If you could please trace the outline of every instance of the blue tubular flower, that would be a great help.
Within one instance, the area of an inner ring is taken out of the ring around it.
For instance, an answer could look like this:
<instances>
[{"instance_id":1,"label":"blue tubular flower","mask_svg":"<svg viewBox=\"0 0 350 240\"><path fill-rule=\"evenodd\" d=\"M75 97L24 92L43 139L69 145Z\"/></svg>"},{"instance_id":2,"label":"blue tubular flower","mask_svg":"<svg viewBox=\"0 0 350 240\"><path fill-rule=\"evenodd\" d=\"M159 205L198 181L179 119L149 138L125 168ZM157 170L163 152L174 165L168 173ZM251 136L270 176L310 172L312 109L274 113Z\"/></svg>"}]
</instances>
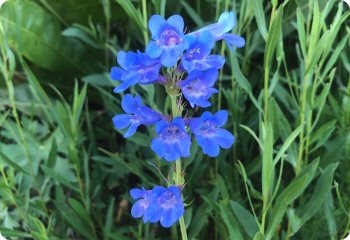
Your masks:
<instances>
[{"instance_id":1,"label":"blue tubular flower","mask_svg":"<svg viewBox=\"0 0 350 240\"><path fill-rule=\"evenodd\" d=\"M186 49L187 49L188 45L183 34L184 22L181 16L177 15L173 15L166 20L160 15L153 15L149 21L148 25L152 34L152 40L146 48L146 52L150 57L155 58L160 57L160 63L166 67L170 67L175 66L179 58Z\"/></svg>"},{"instance_id":2,"label":"blue tubular flower","mask_svg":"<svg viewBox=\"0 0 350 240\"><path fill-rule=\"evenodd\" d=\"M202 107L208 107L212 105L208 100L213 93L218 93L218 90L213 87L215 83L218 78L218 71L215 69L210 69L209 71L203 72L195 70L196 71L191 72L185 80L180 82L179 85L185 98L189 101L192 108L196 105Z\"/></svg>"},{"instance_id":3,"label":"blue tubular flower","mask_svg":"<svg viewBox=\"0 0 350 240\"><path fill-rule=\"evenodd\" d=\"M229 148L233 145L234 141L234 137L231 133L224 129L218 128L223 126L226 122L228 118L228 112L224 110L219 110L214 116L209 112L204 112L200 118L191 119L190 123L190 127L193 132L194 133L198 143L202 148L204 153L212 157L218 156L220 152L220 147L225 148L225 149Z\"/></svg>"},{"instance_id":4,"label":"blue tubular flower","mask_svg":"<svg viewBox=\"0 0 350 240\"><path fill-rule=\"evenodd\" d=\"M137 53L120 51L117 56L117 60L120 67L113 67L111 70L111 78L114 80L123 81L118 87L114 89L114 92L119 93L124 91L129 87L134 85L138 83L143 84L149 84L154 82L158 80L159 72L161 65L158 59L151 58L146 54L138 51Z\"/></svg>"},{"instance_id":5,"label":"blue tubular flower","mask_svg":"<svg viewBox=\"0 0 350 240\"><path fill-rule=\"evenodd\" d=\"M205 71L211 68L219 69L223 66L225 62L225 58L219 55L209 55L215 44L215 41L212 35L207 31L201 32L198 36L194 36L189 39L189 48L184 55L181 62L184 69L189 73L194 70Z\"/></svg>"},{"instance_id":6,"label":"blue tubular flower","mask_svg":"<svg viewBox=\"0 0 350 240\"><path fill-rule=\"evenodd\" d=\"M211 33L216 41L224 39L230 48L237 47L242 47L246 44L244 38L234 34L227 34L227 32L231 31L235 25L236 24L236 20L235 16L233 12L225 12L221 14L217 23L211 24L196 31L189 34L190 36L193 35L198 35L202 32L207 31Z\"/></svg>"},{"instance_id":7,"label":"blue tubular flower","mask_svg":"<svg viewBox=\"0 0 350 240\"><path fill-rule=\"evenodd\" d=\"M159 121L156 126L156 131L158 135L152 142L152 147L151 145L152 150L158 154L161 158L164 157L168 161L174 161L182 157L189 157L190 155L191 140L189 135L187 133L185 126L184 120L178 116L170 123L164 120Z\"/></svg>"},{"instance_id":8,"label":"blue tubular flower","mask_svg":"<svg viewBox=\"0 0 350 240\"><path fill-rule=\"evenodd\" d=\"M135 188L130 190L130 194L133 199L139 201L136 201L131 209L131 215L135 218L139 218L143 216L144 216L144 223L148 222L149 220L147 214L146 216L146 212L150 204L153 200L154 199L153 195L154 195L151 190L145 190L144 188L138 189L140 188Z\"/></svg>"},{"instance_id":9,"label":"blue tubular flower","mask_svg":"<svg viewBox=\"0 0 350 240\"><path fill-rule=\"evenodd\" d=\"M160 186L155 186L152 191L154 199L150 204L145 215L150 222L155 222L159 221L162 226L167 228L170 227L178 221L183 215L185 211L180 188L177 186L171 186L167 188Z\"/></svg>"},{"instance_id":10,"label":"blue tubular flower","mask_svg":"<svg viewBox=\"0 0 350 240\"><path fill-rule=\"evenodd\" d=\"M129 128L124 135L125 139L133 135L141 124L146 125L153 125L161 119L161 114L160 114L152 109L143 105L142 101L140 96L136 96L135 99L131 94L127 94L123 97L122 104L122 109L128 114L122 114L116 115L113 119L114 125L119 129L123 129L129 126Z\"/></svg>"}]
</instances>

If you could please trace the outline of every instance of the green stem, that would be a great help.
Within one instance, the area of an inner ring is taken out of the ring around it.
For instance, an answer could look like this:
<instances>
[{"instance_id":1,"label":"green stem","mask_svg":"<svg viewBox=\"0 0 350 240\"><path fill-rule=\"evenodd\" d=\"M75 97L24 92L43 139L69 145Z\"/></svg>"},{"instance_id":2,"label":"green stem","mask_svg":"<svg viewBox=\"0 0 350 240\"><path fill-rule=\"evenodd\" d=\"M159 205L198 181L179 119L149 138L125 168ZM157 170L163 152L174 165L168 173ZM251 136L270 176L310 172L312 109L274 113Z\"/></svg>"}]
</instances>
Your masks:
<instances>
[{"instance_id":1,"label":"green stem","mask_svg":"<svg viewBox=\"0 0 350 240\"><path fill-rule=\"evenodd\" d=\"M179 158L175 163L175 183L176 185L183 186L184 184L184 180L183 176L182 171L181 159ZM182 115L181 112L180 110L179 112L179 108L177 105L177 94L173 95L171 93L170 97L171 99L172 111L173 117L177 117ZM186 228L184 220L184 219L183 215L179 220L181 235L182 236L182 240L186 240L188 239L187 236Z\"/></svg>"},{"instance_id":2,"label":"green stem","mask_svg":"<svg viewBox=\"0 0 350 240\"><path fill-rule=\"evenodd\" d=\"M145 44L145 47L148 43L149 39L148 40L147 24L147 4L146 0L142 0L142 7L143 23L144 27L143 32Z\"/></svg>"},{"instance_id":3,"label":"green stem","mask_svg":"<svg viewBox=\"0 0 350 240\"><path fill-rule=\"evenodd\" d=\"M184 183L184 181L182 173L181 159L178 159L175 164L176 164L176 173L175 181L176 185L183 185ZM184 220L184 219L183 215L179 220L180 228L182 239L182 240L186 240L188 239L187 236L186 228ZM183 199L183 196L182 197Z\"/></svg>"},{"instance_id":4,"label":"green stem","mask_svg":"<svg viewBox=\"0 0 350 240\"><path fill-rule=\"evenodd\" d=\"M302 89L301 103L300 116L300 124L303 125L305 121L306 117L306 111L307 91L307 87L308 75L304 76L304 77ZM299 139L300 139L299 151L298 158L295 170L296 175L298 175L302 167L304 153L305 141L305 128L303 127L300 133Z\"/></svg>"},{"instance_id":5,"label":"green stem","mask_svg":"<svg viewBox=\"0 0 350 240\"><path fill-rule=\"evenodd\" d=\"M266 64L264 71L265 72L264 79L264 105L265 103L264 110L264 121L265 123L268 122L268 114L269 96L269 66Z\"/></svg>"},{"instance_id":6,"label":"green stem","mask_svg":"<svg viewBox=\"0 0 350 240\"><path fill-rule=\"evenodd\" d=\"M186 228L184 220L184 217L181 217L179 220L181 232L182 240L186 240L188 239L187 236Z\"/></svg>"}]
</instances>

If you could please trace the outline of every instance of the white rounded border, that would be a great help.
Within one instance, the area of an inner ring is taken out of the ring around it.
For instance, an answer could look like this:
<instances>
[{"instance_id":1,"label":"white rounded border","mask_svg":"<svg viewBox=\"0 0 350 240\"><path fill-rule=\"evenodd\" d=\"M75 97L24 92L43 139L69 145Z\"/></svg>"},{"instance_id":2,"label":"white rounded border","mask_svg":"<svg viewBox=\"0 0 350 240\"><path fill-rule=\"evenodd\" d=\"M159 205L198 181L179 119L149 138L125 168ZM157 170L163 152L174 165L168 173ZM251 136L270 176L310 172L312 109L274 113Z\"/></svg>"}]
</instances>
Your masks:
<instances>
[{"instance_id":1,"label":"white rounded border","mask_svg":"<svg viewBox=\"0 0 350 240\"><path fill-rule=\"evenodd\" d=\"M2 4L8 0L0 0L0 9L2 5ZM0 236L0 240L4 240L1 238L1 234Z\"/></svg>"},{"instance_id":2,"label":"white rounded border","mask_svg":"<svg viewBox=\"0 0 350 240\"><path fill-rule=\"evenodd\" d=\"M347 4L350 8L350 0L342 0L346 3L347 3ZM347 238L347 240L348 240L348 239Z\"/></svg>"}]
</instances>

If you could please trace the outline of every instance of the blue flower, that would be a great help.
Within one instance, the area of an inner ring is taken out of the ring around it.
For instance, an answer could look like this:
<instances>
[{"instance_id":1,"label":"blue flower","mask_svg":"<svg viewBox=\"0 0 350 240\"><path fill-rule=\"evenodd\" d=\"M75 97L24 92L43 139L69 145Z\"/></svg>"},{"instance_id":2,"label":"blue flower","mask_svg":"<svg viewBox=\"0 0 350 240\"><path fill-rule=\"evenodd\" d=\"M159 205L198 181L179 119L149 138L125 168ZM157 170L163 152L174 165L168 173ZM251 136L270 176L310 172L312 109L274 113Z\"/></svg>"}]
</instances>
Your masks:
<instances>
[{"instance_id":1,"label":"blue flower","mask_svg":"<svg viewBox=\"0 0 350 240\"><path fill-rule=\"evenodd\" d=\"M152 125L159 121L163 117L159 113L148 107L143 105L142 101L140 96L136 96L135 99L131 94L127 94L123 97L122 104L122 109L128 114L122 114L116 115L113 119L114 125L119 129L123 129L129 126L129 128L124 135L125 139L133 135L141 124L146 125Z\"/></svg>"},{"instance_id":2,"label":"blue flower","mask_svg":"<svg viewBox=\"0 0 350 240\"><path fill-rule=\"evenodd\" d=\"M153 41L150 42L146 48L146 52L150 57L155 58L160 57L160 61L162 65L166 67L170 67L175 66L179 58L188 47L188 43L186 42L184 34L183 35L184 22L181 16L177 15L173 15L166 20L160 15L153 15L150 19L148 24L151 32Z\"/></svg>"},{"instance_id":3,"label":"blue flower","mask_svg":"<svg viewBox=\"0 0 350 240\"><path fill-rule=\"evenodd\" d=\"M213 93L218 93L218 90L213 87L215 83L218 78L218 71L215 69L210 69L204 72L195 70L189 74L187 78L179 83L179 85L185 98L189 101L192 108L196 105L202 107L208 107L212 105L208 100Z\"/></svg>"},{"instance_id":4,"label":"blue flower","mask_svg":"<svg viewBox=\"0 0 350 240\"><path fill-rule=\"evenodd\" d=\"M196 138L198 143L202 148L204 153L212 157L218 156L220 152L220 147L226 149L230 148L233 144L235 139L231 133L224 129L220 128L227 122L228 116L228 112L224 110L219 110L214 116L209 112L204 112L200 118L195 118L191 119L190 123L190 127L194 134Z\"/></svg>"},{"instance_id":5,"label":"blue flower","mask_svg":"<svg viewBox=\"0 0 350 240\"><path fill-rule=\"evenodd\" d=\"M189 135L188 135L185 127L185 123L183 119L179 117L177 117L170 123L164 120L159 121L156 126L156 131L158 136L154 139L153 139L151 148L155 152L162 158L163 157L168 161L174 161L182 157L189 157L190 155L191 140Z\"/></svg>"},{"instance_id":6,"label":"blue flower","mask_svg":"<svg viewBox=\"0 0 350 240\"><path fill-rule=\"evenodd\" d=\"M146 54L138 51L137 53L120 51L117 56L117 60L120 67L113 67L111 70L111 78L114 80L123 81L118 87L114 89L114 92L118 93L122 92L128 88L128 87L133 86L139 83L142 84L148 84L156 82L158 80L159 72L161 65L158 59L151 58Z\"/></svg>"},{"instance_id":7,"label":"blue flower","mask_svg":"<svg viewBox=\"0 0 350 240\"><path fill-rule=\"evenodd\" d=\"M216 41L224 39L228 45L231 49L235 46L236 47L242 47L246 44L244 38L234 34L227 34L227 32L231 31L235 25L236 24L236 20L235 16L233 12L225 12L221 14L217 23L211 24L187 35L198 35L202 32L207 31L211 33Z\"/></svg>"},{"instance_id":8,"label":"blue flower","mask_svg":"<svg viewBox=\"0 0 350 240\"><path fill-rule=\"evenodd\" d=\"M143 216L144 216L144 223L148 222L149 220L148 216L146 213L148 208L150 204L154 199L153 195L154 195L151 190L145 190L144 188L138 189L140 188L133 188L135 189L131 189L130 194L133 199L138 201L135 202L131 209L131 215L135 218L139 218Z\"/></svg>"},{"instance_id":9,"label":"blue flower","mask_svg":"<svg viewBox=\"0 0 350 240\"><path fill-rule=\"evenodd\" d=\"M155 186L152 191L154 199L150 204L145 215L150 222L155 222L159 221L162 226L166 228L170 227L178 221L183 215L185 211L180 188L177 186L171 186L167 188L160 186Z\"/></svg>"},{"instance_id":10,"label":"blue flower","mask_svg":"<svg viewBox=\"0 0 350 240\"><path fill-rule=\"evenodd\" d=\"M182 199L180 187L176 186L171 186L167 188L161 186L157 186L150 190L146 190L143 188L135 188L130 191L130 194L134 200L137 200L132 207L131 214L134 218L138 218L143 217L144 223L148 222L155 223L159 221L162 226L167 228L170 227L178 221L183 215L185 211L184 208L184 203Z\"/></svg>"},{"instance_id":11,"label":"blue flower","mask_svg":"<svg viewBox=\"0 0 350 240\"><path fill-rule=\"evenodd\" d=\"M211 68L219 69L223 66L225 62L225 57L218 55L209 55L215 44L215 41L212 35L208 31L204 31L197 36L193 36L188 40L189 44L189 48L183 56L181 62L184 69L189 73L194 70L205 71Z\"/></svg>"}]
</instances>

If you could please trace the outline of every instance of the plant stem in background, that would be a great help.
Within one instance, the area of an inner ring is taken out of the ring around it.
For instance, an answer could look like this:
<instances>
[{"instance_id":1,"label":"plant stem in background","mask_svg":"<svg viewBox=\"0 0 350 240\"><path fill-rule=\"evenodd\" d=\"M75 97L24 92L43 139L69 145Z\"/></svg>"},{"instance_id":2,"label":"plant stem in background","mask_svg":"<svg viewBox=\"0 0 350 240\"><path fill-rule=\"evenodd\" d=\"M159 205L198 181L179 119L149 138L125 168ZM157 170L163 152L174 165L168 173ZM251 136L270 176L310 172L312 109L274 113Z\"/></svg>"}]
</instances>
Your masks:
<instances>
[{"instance_id":1,"label":"plant stem in background","mask_svg":"<svg viewBox=\"0 0 350 240\"><path fill-rule=\"evenodd\" d=\"M147 2L146 0L142 0L142 7L143 23L144 26L143 33L145 46L147 46L147 45L149 41L147 27L148 20L147 13Z\"/></svg>"}]
</instances>

